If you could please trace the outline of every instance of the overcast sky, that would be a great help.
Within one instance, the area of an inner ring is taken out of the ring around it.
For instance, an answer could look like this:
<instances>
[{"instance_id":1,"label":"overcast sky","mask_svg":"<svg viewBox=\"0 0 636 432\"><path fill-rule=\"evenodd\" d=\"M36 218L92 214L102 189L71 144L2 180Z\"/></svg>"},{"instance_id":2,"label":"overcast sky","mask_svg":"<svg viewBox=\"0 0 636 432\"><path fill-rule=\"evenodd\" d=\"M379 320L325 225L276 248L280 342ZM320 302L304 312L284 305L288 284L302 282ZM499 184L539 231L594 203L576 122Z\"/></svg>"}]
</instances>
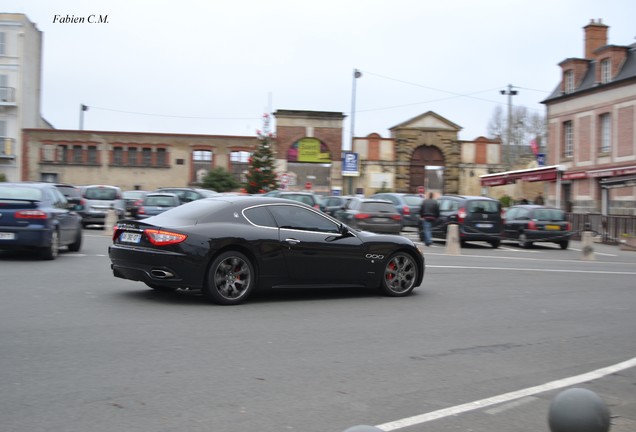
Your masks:
<instances>
[{"instance_id":1,"label":"overcast sky","mask_svg":"<svg viewBox=\"0 0 636 432\"><path fill-rule=\"evenodd\" d=\"M391 127L431 110L462 127L459 139L470 140L487 133L487 126L496 106L507 109L507 97L500 94L511 83L518 91L512 103L545 113L541 103L560 82L560 62L568 57L584 57L583 27L599 17L609 27L609 45L636 44L636 0L253 0L118 0L100 1L74 0L2 0L2 12L24 13L44 33L42 115L58 129L79 129L79 104L90 106L84 117L84 129L118 131L163 132L250 136L263 127L262 113L284 109L341 112L346 114L344 140L350 136L354 68L363 73L356 81L355 136L365 136L374 131L386 137ZM78 24L54 22L55 16L86 17L107 15L108 23Z\"/></svg>"}]
</instances>

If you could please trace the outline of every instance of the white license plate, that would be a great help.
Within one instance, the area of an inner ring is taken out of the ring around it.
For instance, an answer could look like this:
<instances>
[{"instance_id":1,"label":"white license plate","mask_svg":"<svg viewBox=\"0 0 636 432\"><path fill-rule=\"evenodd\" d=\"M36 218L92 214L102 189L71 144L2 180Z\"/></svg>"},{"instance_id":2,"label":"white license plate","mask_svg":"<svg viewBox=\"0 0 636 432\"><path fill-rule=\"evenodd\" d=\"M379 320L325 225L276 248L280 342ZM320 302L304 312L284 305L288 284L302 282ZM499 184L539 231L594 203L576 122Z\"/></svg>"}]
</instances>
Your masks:
<instances>
[{"instance_id":1,"label":"white license plate","mask_svg":"<svg viewBox=\"0 0 636 432\"><path fill-rule=\"evenodd\" d=\"M493 226L493 224L489 223L477 223L475 226L478 228L492 228Z\"/></svg>"},{"instance_id":2,"label":"white license plate","mask_svg":"<svg viewBox=\"0 0 636 432\"><path fill-rule=\"evenodd\" d=\"M12 233L0 232L0 240L14 240L15 238L15 233Z\"/></svg>"},{"instance_id":3,"label":"white license plate","mask_svg":"<svg viewBox=\"0 0 636 432\"><path fill-rule=\"evenodd\" d=\"M125 242L135 243L139 243L141 238L141 233L137 233L123 232L120 237L120 241Z\"/></svg>"}]
</instances>

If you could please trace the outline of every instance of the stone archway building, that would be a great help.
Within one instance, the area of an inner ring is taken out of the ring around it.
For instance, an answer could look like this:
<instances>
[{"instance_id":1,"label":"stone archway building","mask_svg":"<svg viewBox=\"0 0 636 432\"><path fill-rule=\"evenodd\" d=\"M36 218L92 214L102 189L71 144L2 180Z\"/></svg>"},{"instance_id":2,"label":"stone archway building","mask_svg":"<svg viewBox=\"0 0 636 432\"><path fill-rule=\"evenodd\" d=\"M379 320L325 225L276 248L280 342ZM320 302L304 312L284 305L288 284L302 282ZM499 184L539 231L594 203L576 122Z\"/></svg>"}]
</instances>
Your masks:
<instances>
[{"instance_id":1,"label":"stone archway building","mask_svg":"<svg viewBox=\"0 0 636 432\"><path fill-rule=\"evenodd\" d=\"M443 193L460 193L460 183L461 145L458 139L458 133L463 128L433 112L430 111L390 128L392 137L395 141L395 162L396 166L395 183L395 192L416 193L423 184L412 184L413 180L418 178L419 170L426 171L426 165L444 165L443 188ZM435 155L434 147L442 155L443 161L432 159L426 160L426 154ZM419 162L413 160L414 155L422 155Z\"/></svg>"}]
</instances>

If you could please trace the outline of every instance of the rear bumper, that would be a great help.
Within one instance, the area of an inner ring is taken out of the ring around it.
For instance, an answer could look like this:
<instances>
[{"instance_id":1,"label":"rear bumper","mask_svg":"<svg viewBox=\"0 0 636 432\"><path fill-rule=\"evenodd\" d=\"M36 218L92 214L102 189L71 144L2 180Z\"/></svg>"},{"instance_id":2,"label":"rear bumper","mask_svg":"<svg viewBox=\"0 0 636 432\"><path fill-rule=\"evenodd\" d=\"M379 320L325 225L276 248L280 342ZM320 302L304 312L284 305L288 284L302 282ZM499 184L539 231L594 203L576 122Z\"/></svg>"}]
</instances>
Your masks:
<instances>
[{"instance_id":1,"label":"rear bumper","mask_svg":"<svg viewBox=\"0 0 636 432\"><path fill-rule=\"evenodd\" d=\"M192 258L182 254L167 252L159 252L141 248L121 247L117 245L111 245L108 251L111 262L111 268L115 277L136 281L144 282L148 284L176 288L201 288L205 276L206 266L198 262L193 262Z\"/></svg>"},{"instance_id":2,"label":"rear bumper","mask_svg":"<svg viewBox=\"0 0 636 432\"><path fill-rule=\"evenodd\" d=\"M51 235L52 229L48 228L30 228L14 228L8 229L0 228L0 232L9 232L14 234L16 238L9 240L0 240L0 250L16 250L26 248L30 248L49 247L51 240Z\"/></svg>"},{"instance_id":3,"label":"rear bumper","mask_svg":"<svg viewBox=\"0 0 636 432\"><path fill-rule=\"evenodd\" d=\"M529 241L537 242L541 241L548 242L559 242L569 240L571 236L571 232L551 231L546 231L528 230L523 232L528 240Z\"/></svg>"}]
</instances>

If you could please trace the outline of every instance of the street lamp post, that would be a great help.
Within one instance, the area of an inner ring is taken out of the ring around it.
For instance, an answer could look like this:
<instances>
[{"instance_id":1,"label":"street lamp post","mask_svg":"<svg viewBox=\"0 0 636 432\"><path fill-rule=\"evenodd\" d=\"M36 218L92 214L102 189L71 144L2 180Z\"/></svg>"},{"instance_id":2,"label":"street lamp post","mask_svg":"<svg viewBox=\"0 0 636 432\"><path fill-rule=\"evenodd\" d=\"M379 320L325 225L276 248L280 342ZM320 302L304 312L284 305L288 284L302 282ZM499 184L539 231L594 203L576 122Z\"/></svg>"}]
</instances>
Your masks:
<instances>
[{"instance_id":1,"label":"street lamp post","mask_svg":"<svg viewBox=\"0 0 636 432\"><path fill-rule=\"evenodd\" d=\"M79 130L83 130L84 124L84 112L88 110L90 108L86 105L82 104L80 104L80 113Z\"/></svg>"},{"instance_id":2,"label":"street lamp post","mask_svg":"<svg viewBox=\"0 0 636 432\"><path fill-rule=\"evenodd\" d=\"M507 140L506 147L505 162L508 168L510 168L511 162L511 152L512 130L512 96L517 95L518 91L513 89L513 85L509 84L506 90L501 90L500 93L508 96L508 110L507 133Z\"/></svg>"},{"instance_id":3,"label":"street lamp post","mask_svg":"<svg viewBox=\"0 0 636 432\"><path fill-rule=\"evenodd\" d=\"M362 74L358 69L354 69L353 73L352 88L352 98L351 117L350 134L350 138L349 145L345 147L345 151L346 150L353 151L353 146L354 142L355 132L356 94L356 80L362 76ZM351 176L348 176L347 183L347 190L349 195L353 195L352 185L353 181Z\"/></svg>"}]
</instances>

